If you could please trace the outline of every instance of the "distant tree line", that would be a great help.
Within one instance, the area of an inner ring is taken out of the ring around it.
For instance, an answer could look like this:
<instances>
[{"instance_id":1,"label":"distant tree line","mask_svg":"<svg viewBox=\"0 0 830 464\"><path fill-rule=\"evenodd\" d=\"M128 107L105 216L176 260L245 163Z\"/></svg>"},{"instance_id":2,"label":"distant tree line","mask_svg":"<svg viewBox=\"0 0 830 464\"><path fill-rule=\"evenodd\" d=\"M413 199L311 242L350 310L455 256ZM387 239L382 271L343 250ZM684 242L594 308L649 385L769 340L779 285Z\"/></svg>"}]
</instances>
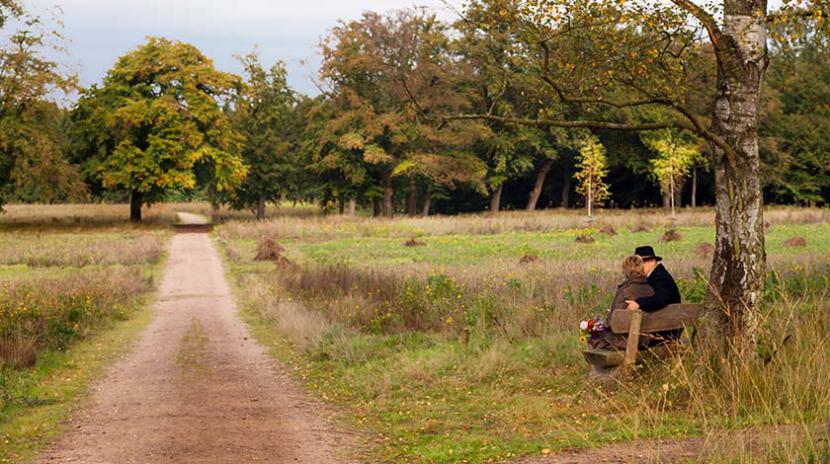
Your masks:
<instances>
[{"instance_id":1,"label":"distant tree line","mask_svg":"<svg viewBox=\"0 0 830 464\"><path fill-rule=\"evenodd\" d=\"M216 70L210 59L190 44L155 37L121 57L98 85L80 89L76 77L45 57L47 49L63 46L38 18L28 15L17 1L2 1L0 15L5 35L0 53L0 188L5 202L130 201L132 219L140 220L141 205L171 198L198 198L251 210L262 218L267 203L283 200L315 201L332 210L354 215L358 207L382 216L584 206L683 206L715 203L710 148L697 136L670 128L634 133L601 128L574 128L516 124L498 119L446 120L442 115L474 113L532 119L609 113L594 103L566 100L557 86L539 86L540 49L534 46L513 2L489 0L472 1L457 21L449 25L421 8L384 14L368 12L357 20L340 22L321 43L323 61L317 83L321 94L310 98L288 87L284 63L263 65L255 52L239 57L245 74L239 76ZM767 202L793 204L826 204L830 198L830 58L826 36L804 33L796 38L784 37L773 42L770 71L764 85L760 132L764 195ZM592 57L576 47L560 58L560 71L570 79L589 74ZM676 84L690 103L703 99L711 74L690 71ZM700 45L687 58L691 66L711 60L711 51ZM581 37L583 47L612 47L600 37ZM625 116L636 121L655 109L632 106ZM614 89L617 99L639 97L629 89ZM69 106L57 95L79 95Z\"/></svg>"}]
</instances>

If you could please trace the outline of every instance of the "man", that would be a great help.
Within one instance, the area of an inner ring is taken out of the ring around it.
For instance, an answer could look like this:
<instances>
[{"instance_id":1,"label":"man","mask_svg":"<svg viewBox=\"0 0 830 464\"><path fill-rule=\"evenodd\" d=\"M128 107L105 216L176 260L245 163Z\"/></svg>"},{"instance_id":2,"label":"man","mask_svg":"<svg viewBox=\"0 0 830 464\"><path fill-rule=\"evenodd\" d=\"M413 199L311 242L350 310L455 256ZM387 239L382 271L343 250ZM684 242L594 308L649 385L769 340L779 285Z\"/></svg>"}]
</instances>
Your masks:
<instances>
[{"instance_id":1,"label":"man","mask_svg":"<svg viewBox=\"0 0 830 464\"><path fill-rule=\"evenodd\" d=\"M628 309L640 309L647 312L659 310L670 304L676 304L681 302L681 295L673 277L661 263L662 257L656 256L652 246L643 246L636 248L635 253L643 259L648 284L654 289L654 296L639 297L633 300L626 300ZM658 345L664 341L677 339L682 335L683 329L660 332L651 337L640 337L640 348Z\"/></svg>"},{"instance_id":2,"label":"man","mask_svg":"<svg viewBox=\"0 0 830 464\"><path fill-rule=\"evenodd\" d=\"M656 256L652 246L642 246L635 249L635 254L643 259L648 284L654 289L654 296L641 297L634 300L627 300L627 309L641 309L647 312L658 310L670 304L675 304L681 302L680 292L674 279L661 263L662 257Z\"/></svg>"}]
</instances>

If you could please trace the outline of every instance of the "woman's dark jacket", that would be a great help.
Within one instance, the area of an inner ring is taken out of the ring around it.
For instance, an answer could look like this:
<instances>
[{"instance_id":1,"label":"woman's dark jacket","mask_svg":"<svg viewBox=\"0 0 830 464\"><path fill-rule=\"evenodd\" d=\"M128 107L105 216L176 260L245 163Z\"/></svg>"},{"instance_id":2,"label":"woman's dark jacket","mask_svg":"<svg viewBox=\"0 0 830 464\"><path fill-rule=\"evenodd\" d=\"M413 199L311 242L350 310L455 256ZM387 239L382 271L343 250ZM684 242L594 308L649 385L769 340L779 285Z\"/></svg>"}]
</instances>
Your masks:
<instances>
[{"instance_id":1,"label":"woman's dark jacket","mask_svg":"<svg viewBox=\"0 0 830 464\"><path fill-rule=\"evenodd\" d=\"M591 338L588 343L590 347L601 349L616 349L623 350L626 348L627 338L625 335L614 334L610 329L610 323L614 310L625 309L627 305L626 300L634 300L641 298L650 297L654 295L654 291L647 281L646 277L634 277L623 282L619 285L605 323L609 325L607 330ZM640 342L641 347L645 347L649 341L647 337L641 337Z\"/></svg>"}]
</instances>

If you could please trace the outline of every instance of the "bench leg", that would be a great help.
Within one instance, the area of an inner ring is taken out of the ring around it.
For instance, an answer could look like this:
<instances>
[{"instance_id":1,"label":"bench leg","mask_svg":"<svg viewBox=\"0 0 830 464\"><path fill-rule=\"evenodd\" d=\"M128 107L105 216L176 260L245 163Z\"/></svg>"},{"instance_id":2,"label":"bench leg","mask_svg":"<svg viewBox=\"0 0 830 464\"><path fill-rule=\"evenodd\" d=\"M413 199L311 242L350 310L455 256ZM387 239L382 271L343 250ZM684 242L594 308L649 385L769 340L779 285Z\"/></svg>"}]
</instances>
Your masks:
<instances>
[{"instance_id":1,"label":"bench leg","mask_svg":"<svg viewBox=\"0 0 830 464\"><path fill-rule=\"evenodd\" d=\"M630 328L629 328L625 354L621 368L623 374L628 374L636 361L638 352L638 348L643 312L640 310L633 310L631 320Z\"/></svg>"}]
</instances>

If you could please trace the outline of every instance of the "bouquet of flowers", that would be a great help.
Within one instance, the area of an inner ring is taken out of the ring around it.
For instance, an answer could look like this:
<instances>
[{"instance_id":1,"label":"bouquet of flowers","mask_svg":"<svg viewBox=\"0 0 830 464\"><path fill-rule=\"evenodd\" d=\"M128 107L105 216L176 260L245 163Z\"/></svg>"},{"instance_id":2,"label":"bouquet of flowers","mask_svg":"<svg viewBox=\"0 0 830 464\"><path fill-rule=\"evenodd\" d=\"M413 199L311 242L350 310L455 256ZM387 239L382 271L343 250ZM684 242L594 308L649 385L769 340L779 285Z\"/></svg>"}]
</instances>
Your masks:
<instances>
[{"instance_id":1,"label":"bouquet of flowers","mask_svg":"<svg viewBox=\"0 0 830 464\"><path fill-rule=\"evenodd\" d=\"M581 330L580 342L587 343L588 339L592 336L601 332L605 331L607 327L604 321L599 317L593 319L585 320L580 323L580 332Z\"/></svg>"}]
</instances>

